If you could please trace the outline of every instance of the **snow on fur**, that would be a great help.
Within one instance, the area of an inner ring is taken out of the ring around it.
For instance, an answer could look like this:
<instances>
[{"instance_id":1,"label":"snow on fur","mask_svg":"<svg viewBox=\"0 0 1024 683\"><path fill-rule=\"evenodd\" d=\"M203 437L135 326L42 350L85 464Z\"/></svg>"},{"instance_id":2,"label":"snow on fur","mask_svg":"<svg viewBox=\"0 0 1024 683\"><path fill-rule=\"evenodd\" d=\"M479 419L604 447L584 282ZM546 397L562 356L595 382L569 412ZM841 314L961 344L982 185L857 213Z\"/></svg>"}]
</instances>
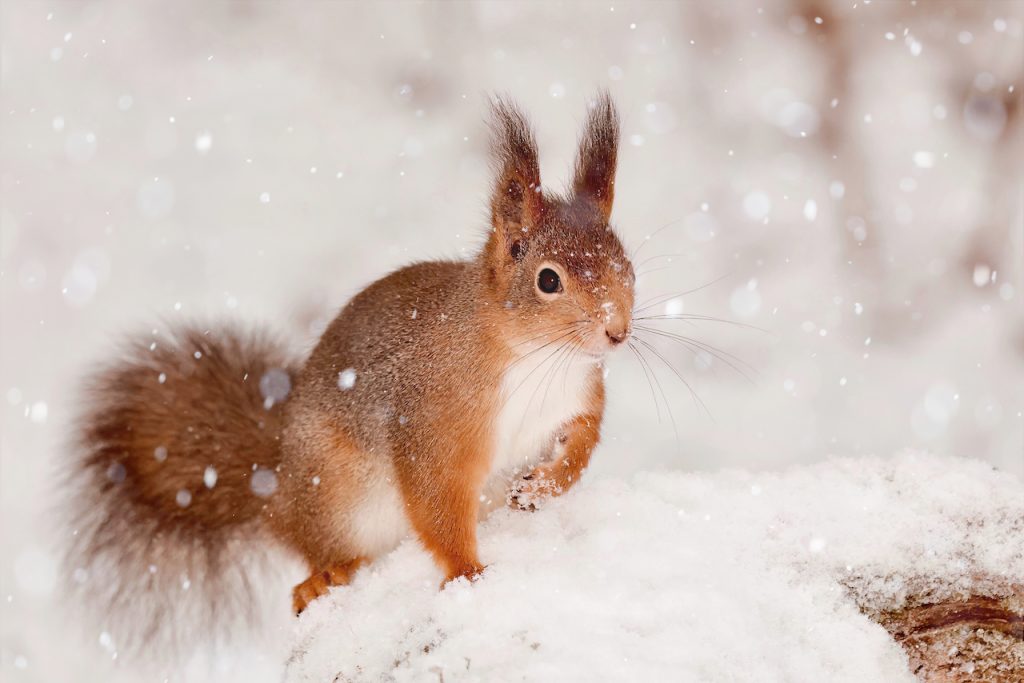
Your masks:
<instances>
[{"instance_id":1,"label":"snow on fur","mask_svg":"<svg viewBox=\"0 0 1024 683\"><path fill-rule=\"evenodd\" d=\"M336 681L493 680L912 681L902 649L863 612L899 607L911 591L941 598L987 589L969 577L992 576L1024 583L1024 487L1018 479L976 461L936 457L908 451L889 459L840 459L775 474L729 471L713 474L639 473L630 480L586 479L574 491L534 514L501 510L482 523L481 556L490 567L475 585L460 581L439 592L440 575L428 556L411 540L311 607L298 623L285 679L291 683Z\"/></svg>"}]
</instances>

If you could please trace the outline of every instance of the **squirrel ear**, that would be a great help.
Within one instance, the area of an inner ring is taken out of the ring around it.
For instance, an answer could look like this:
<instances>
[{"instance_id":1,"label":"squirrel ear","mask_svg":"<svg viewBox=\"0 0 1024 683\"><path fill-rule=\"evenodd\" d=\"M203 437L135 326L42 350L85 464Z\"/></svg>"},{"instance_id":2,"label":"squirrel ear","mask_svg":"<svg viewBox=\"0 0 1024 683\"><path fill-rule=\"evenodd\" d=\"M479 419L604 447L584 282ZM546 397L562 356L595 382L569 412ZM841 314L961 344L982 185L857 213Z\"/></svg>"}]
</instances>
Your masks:
<instances>
[{"instance_id":1,"label":"squirrel ear","mask_svg":"<svg viewBox=\"0 0 1024 683\"><path fill-rule=\"evenodd\" d=\"M543 208L536 139L524 114L508 99L499 96L492 104L491 115L491 154L496 177L495 186L491 204L493 226L503 250L509 255L516 250L516 242L522 239L524 228L529 229L538 226Z\"/></svg>"},{"instance_id":2,"label":"squirrel ear","mask_svg":"<svg viewBox=\"0 0 1024 683\"><path fill-rule=\"evenodd\" d=\"M579 145L579 150L575 166L573 188L577 196L586 196L594 201L606 220L610 217L613 200L619 136L619 118L609 93L605 90L601 90L589 105L589 115Z\"/></svg>"}]
</instances>

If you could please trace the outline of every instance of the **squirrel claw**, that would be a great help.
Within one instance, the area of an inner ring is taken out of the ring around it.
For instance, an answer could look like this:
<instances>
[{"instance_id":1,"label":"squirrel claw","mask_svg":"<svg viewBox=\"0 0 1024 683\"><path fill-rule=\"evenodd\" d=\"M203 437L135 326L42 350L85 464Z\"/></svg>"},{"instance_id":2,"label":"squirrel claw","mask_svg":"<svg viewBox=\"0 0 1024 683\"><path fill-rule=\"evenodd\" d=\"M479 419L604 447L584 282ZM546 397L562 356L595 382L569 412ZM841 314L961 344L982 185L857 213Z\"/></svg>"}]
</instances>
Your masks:
<instances>
[{"instance_id":1,"label":"squirrel claw","mask_svg":"<svg viewBox=\"0 0 1024 683\"><path fill-rule=\"evenodd\" d=\"M539 509L533 502L529 502L525 500L521 500L517 494L510 497L510 506L516 509L528 512L535 512Z\"/></svg>"},{"instance_id":2,"label":"squirrel claw","mask_svg":"<svg viewBox=\"0 0 1024 683\"><path fill-rule=\"evenodd\" d=\"M327 594L329 591L330 585L326 577L326 572L314 574L293 588L293 611L297 617L317 598Z\"/></svg>"},{"instance_id":3,"label":"squirrel claw","mask_svg":"<svg viewBox=\"0 0 1024 683\"><path fill-rule=\"evenodd\" d=\"M541 497L548 487L547 483L543 475L536 470L523 476L513 485L508 497L508 505L515 509L531 512L539 510Z\"/></svg>"},{"instance_id":4,"label":"squirrel claw","mask_svg":"<svg viewBox=\"0 0 1024 683\"><path fill-rule=\"evenodd\" d=\"M487 566L472 563L450 573L441 585L443 590L448 584L461 578L467 579L470 583L474 583L481 578Z\"/></svg>"},{"instance_id":5,"label":"squirrel claw","mask_svg":"<svg viewBox=\"0 0 1024 683\"><path fill-rule=\"evenodd\" d=\"M293 588L293 609L296 616L300 615L315 599L328 594L331 587L344 585L348 584L353 573L364 562L363 558L358 558L348 563L336 565L322 571L316 571L304 581Z\"/></svg>"}]
</instances>

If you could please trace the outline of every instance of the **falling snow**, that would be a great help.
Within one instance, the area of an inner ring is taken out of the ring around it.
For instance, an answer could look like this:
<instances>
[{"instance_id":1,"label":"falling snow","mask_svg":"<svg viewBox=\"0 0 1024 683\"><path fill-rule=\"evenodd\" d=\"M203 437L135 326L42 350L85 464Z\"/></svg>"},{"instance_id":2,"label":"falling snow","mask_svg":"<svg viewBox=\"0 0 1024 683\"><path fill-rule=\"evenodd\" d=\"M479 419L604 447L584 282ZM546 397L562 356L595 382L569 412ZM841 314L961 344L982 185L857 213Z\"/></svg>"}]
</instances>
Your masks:
<instances>
[{"instance_id":1,"label":"falling snow","mask_svg":"<svg viewBox=\"0 0 1024 683\"><path fill-rule=\"evenodd\" d=\"M212 148L213 138L209 131L203 131L197 135L194 144L197 151L201 154L205 155Z\"/></svg>"},{"instance_id":2,"label":"falling snow","mask_svg":"<svg viewBox=\"0 0 1024 683\"><path fill-rule=\"evenodd\" d=\"M261 468L257 468L252 474L250 481L250 487L252 492L259 497L264 498L268 497L276 492L278 485L278 481L276 473L272 470Z\"/></svg>"},{"instance_id":3,"label":"falling snow","mask_svg":"<svg viewBox=\"0 0 1024 683\"><path fill-rule=\"evenodd\" d=\"M355 384L357 375L354 368L349 368L340 372L339 371L337 384L340 389L344 391L352 389Z\"/></svg>"},{"instance_id":4,"label":"falling snow","mask_svg":"<svg viewBox=\"0 0 1024 683\"><path fill-rule=\"evenodd\" d=\"M269 368L261 377L259 383L260 391L265 403L268 408L274 404L284 401L290 393L292 385L290 376L286 370L282 368Z\"/></svg>"},{"instance_id":5,"label":"falling snow","mask_svg":"<svg viewBox=\"0 0 1024 683\"><path fill-rule=\"evenodd\" d=\"M303 665L326 681L348 667L424 680L500 679L511 671L550 680L560 652L571 653L582 678L636 678L659 642L670 677L712 678L734 666L780 680L872 680L900 680L887 666L901 655L842 598L826 566L882 566L905 549L880 522L880 510L898 510L873 461L844 480L830 467L786 468L838 455L861 457L912 447L982 459L993 475L960 460L933 472L952 508L984 516L987 497L1024 473L1024 407L1016 379L1024 374L1019 160L1023 19L1000 4L886 3L858 0L801 14L784 3L752 2L592 6L486 3L466 8L453 35L450 17L412 4L353 14L344 3L322 3L301 23L273 2L247 14L204 10L191 16L97 0L84 11L22 2L5 4L2 216L2 462L5 514L17 521L3 540L6 623L26 625L3 653L11 682L46 680L164 680L103 668L123 664L122 637L103 624L83 644L62 609L57 561L40 542L85 372L118 357L117 337L154 319L268 322L300 351L310 348L348 296L392 269L423 258L472 253L486 228L486 199L491 189L481 94L499 81L531 111L541 143L545 186L561 189L587 94L607 84L619 103L624 119L613 223L635 261L638 299L663 337L637 330L691 386L707 414L667 365L643 348L656 376L649 380L630 350L615 354L604 367L608 403L601 441L581 488L539 515L497 514L480 539L490 573L482 584L438 592L434 566L411 543L378 565L297 628L315 639ZM194 370L205 371L219 360L206 354L171 363L161 322L143 381L169 399ZM201 463L164 495L187 516L219 496L236 474ZM283 655L238 650L207 667L215 681L280 681ZM299 382L284 369L259 367L245 384L272 425ZM245 487L266 507L288 472L245 460ZM168 434L146 441L141 465L170 475L182 457ZM338 369L337 386L350 400L377 386L373 367ZM438 324L431 301L407 299L393 309L409 329ZM103 486L132 486L126 459L99 470ZM166 573L146 559L140 568L196 595L200 579ZM706 612L710 603L723 630L655 616ZM944 520L928 533L940 555L957 531ZM233 39L203 48L188 22ZM329 470L312 470L297 488L327 490ZM421 413L394 411L386 425L412 430ZM907 479L907 494L932 513L934 501ZM804 600L835 608L816 621ZM875 529L876 552L856 544ZM363 69L325 68L354 58ZM182 680L203 680L197 665ZM781 547L805 567L785 563Z\"/></svg>"}]
</instances>

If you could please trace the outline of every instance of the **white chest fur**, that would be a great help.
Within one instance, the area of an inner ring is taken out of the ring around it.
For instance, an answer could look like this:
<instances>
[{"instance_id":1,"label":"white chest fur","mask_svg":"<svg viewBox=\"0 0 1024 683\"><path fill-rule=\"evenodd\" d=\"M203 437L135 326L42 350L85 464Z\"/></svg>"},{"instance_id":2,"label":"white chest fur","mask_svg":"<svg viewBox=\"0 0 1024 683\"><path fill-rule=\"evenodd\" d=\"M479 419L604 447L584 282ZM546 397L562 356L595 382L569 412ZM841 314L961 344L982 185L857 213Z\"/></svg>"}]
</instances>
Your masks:
<instances>
[{"instance_id":1,"label":"white chest fur","mask_svg":"<svg viewBox=\"0 0 1024 683\"><path fill-rule=\"evenodd\" d=\"M509 368L503 379L501 404L496 423L491 479L503 478L513 470L527 471L549 454L558 429L587 408L587 399L592 389L591 384L595 381L598 361L592 357L586 356L567 362L556 353L554 357L541 351L524 357Z\"/></svg>"}]
</instances>

